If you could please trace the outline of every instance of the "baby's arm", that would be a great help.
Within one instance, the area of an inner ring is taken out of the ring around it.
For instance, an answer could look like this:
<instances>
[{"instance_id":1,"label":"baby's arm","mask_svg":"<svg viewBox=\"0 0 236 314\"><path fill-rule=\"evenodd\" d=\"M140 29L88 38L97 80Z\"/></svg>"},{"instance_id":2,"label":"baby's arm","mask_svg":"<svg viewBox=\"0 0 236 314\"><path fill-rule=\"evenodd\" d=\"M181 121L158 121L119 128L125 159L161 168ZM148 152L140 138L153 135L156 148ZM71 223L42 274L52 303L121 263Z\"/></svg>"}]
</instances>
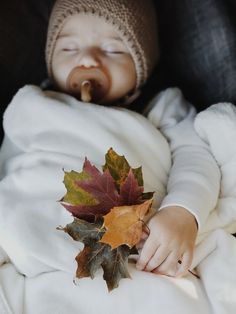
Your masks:
<instances>
[{"instance_id":1,"label":"baby's arm","mask_svg":"<svg viewBox=\"0 0 236 314\"><path fill-rule=\"evenodd\" d=\"M195 113L194 108L187 103L178 89L168 89L157 97L148 116L155 126L160 128L169 141L172 154L173 164L170 173L167 188L167 194L162 203L160 209L157 213L149 222L148 226L150 230L150 234L144 243L137 265L138 268L174 276L184 274L192 262L193 251L198 229L204 224L210 212L215 206L218 198L220 182L220 172L218 167L206 144L198 137L194 129L193 124ZM183 264L178 264L179 259Z\"/></svg>"}]
</instances>

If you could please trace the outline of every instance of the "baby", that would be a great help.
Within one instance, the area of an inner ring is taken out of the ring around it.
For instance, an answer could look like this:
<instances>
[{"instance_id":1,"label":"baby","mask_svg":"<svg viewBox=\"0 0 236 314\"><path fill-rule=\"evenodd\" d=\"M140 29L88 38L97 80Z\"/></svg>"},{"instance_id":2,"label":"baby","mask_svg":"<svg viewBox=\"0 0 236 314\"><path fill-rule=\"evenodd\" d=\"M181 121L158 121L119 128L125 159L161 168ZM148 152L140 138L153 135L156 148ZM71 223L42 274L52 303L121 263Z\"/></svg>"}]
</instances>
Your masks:
<instances>
[{"instance_id":1,"label":"baby","mask_svg":"<svg viewBox=\"0 0 236 314\"><path fill-rule=\"evenodd\" d=\"M104 105L117 103L117 101L122 104L132 101L138 94L139 87L145 82L156 63L158 56L155 11L150 1L144 4L140 1L78 1L57 1L52 12L49 25L46 52L46 58L49 76L56 87L61 90L85 101L90 101Z\"/></svg>"},{"instance_id":2,"label":"baby","mask_svg":"<svg viewBox=\"0 0 236 314\"><path fill-rule=\"evenodd\" d=\"M151 1L135 0L57 0L53 9L49 23L46 56L49 77L57 90L67 93L85 102L91 102L102 105L126 105L132 102L139 94L140 87L145 83L158 60L157 29L155 10ZM211 174L217 171L217 167L206 146L195 134L193 128L194 109L190 107L188 116L184 116L186 102L177 112L177 107L163 107L157 96L150 106L160 112L160 122L164 115L166 123L160 123L161 129L168 139L172 152L173 165L169 178L167 189L168 194L164 199L159 211L151 218L148 224L149 231L143 233L143 240L139 246L141 250L137 264L138 269L171 276L179 276L184 275L191 265L196 237L198 230L215 204L219 187Z\"/></svg>"}]
</instances>

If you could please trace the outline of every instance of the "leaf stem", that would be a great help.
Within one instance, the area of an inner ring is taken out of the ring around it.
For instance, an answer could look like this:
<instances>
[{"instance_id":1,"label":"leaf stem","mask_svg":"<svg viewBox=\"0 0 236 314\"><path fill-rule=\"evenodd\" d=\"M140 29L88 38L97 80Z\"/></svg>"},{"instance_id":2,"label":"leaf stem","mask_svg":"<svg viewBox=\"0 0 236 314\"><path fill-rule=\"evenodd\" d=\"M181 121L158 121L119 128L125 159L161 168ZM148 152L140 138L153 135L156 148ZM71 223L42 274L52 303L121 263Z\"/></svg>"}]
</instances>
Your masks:
<instances>
[{"instance_id":1,"label":"leaf stem","mask_svg":"<svg viewBox=\"0 0 236 314\"><path fill-rule=\"evenodd\" d=\"M150 229L146 223L142 220L139 220L143 223L144 227L144 231L149 235L150 235Z\"/></svg>"}]
</instances>

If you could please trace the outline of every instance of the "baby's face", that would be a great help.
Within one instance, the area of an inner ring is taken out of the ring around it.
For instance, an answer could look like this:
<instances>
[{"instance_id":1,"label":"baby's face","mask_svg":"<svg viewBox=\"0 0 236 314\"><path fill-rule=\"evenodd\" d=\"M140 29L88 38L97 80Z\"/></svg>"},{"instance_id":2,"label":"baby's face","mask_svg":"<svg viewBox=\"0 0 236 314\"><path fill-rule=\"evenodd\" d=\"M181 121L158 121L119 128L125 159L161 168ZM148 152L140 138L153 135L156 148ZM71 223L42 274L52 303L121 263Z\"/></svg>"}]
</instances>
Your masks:
<instances>
[{"instance_id":1,"label":"baby's face","mask_svg":"<svg viewBox=\"0 0 236 314\"><path fill-rule=\"evenodd\" d=\"M136 84L136 72L134 62L127 48L112 26L107 23L100 18L95 16L79 14L81 15L75 15L68 19L58 37L52 59L52 74L54 82L59 89L65 92L73 94L70 89L71 86L77 86L76 79L83 81L87 79L92 81L94 75L94 81L98 80L101 88L101 98L99 103L104 104L109 104L125 96L135 88ZM95 84L92 88L96 88Z\"/></svg>"}]
</instances>

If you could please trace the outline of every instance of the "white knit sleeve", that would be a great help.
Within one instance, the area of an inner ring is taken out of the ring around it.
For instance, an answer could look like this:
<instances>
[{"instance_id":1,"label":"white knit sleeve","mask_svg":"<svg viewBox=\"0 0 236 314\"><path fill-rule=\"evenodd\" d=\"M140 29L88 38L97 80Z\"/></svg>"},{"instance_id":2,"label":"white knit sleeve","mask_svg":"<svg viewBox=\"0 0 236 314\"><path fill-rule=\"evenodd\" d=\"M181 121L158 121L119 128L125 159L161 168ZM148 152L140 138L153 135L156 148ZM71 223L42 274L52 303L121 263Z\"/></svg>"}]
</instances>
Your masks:
<instances>
[{"instance_id":1,"label":"white knit sleeve","mask_svg":"<svg viewBox=\"0 0 236 314\"><path fill-rule=\"evenodd\" d=\"M195 217L198 223L199 229L204 224L211 210L213 210L217 202L220 186L220 170L206 143L202 141L195 131L193 122L196 115L196 111L183 97L179 89L175 88L171 88L157 95L149 105L146 113L150 121L165 135L169 142L172 156L172 167L169 176L167 188L167 194L162 203L160 209L170 206L182 206L191 212Z\"/></svg>"}]
</instances>

